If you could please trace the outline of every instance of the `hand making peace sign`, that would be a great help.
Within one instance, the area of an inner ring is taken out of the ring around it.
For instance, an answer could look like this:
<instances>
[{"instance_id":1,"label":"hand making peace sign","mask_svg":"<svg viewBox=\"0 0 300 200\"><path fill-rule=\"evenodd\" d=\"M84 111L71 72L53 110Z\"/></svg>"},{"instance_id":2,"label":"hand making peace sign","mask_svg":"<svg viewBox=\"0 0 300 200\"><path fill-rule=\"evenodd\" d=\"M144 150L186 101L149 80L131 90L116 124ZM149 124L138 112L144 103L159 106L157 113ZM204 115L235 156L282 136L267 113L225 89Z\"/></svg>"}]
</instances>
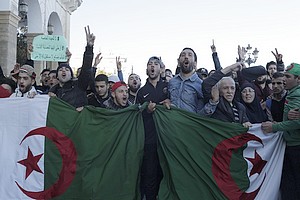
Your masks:
<instances>
[{"instance_id":1,"label":"hand making peace sign","mask_svg":"<svg viewBox=\"0 0 300 200\"><path fill-rule=\"evenodd\" d=\"M275 52L277 53L275 53L272 51L271 51L274 56L275 56L276 60L277 63L282 61L282 59L283 55L278 53L277 48L275 48Z\"/></svg>"},{"instance_id":2,"label":"hand making peace sign","mask_svg":"<svg viewBox=\"0 0 300 200\"><path fill-rule=\"evenodd\" d=\"M87 43L88 46L93 46L95 41L95 37L92 32L91 34L90 31L89 24L86 28L85 26L85 30Z\"/></svg>"}]
</instances>

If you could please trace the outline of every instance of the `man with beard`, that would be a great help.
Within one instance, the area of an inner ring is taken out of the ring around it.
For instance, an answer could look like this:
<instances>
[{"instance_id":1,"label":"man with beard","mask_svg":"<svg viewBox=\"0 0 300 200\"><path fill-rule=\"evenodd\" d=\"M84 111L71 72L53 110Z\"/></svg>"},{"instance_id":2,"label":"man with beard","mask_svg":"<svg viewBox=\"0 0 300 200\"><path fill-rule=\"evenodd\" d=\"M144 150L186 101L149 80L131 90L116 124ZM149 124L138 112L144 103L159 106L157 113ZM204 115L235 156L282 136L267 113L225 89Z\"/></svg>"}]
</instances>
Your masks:
<instances>
[{"instance_id":1,"label":"man with beard","mask_svg":"<svg viewBox=\"0 0 300 200\"><path fill-rule=\"evenodd\" d=\"M95 93L90 93L92 94L88 95L88 104L96 107L100 107L105 108L104 102L109 99L110 96L109 89L108 77L104 74L101 74L97 75L94 82L96 83L94 85L95 89Z\"/></svg>"},{"instance_id":2,"label":"man with beard","mask_svg":"<svg viewBox=\"0 0 300 200\"><path fill-rule=\"evenodd\" d=\"M128 100L128 88L125 82L121 81L115 83L114 84L111 89L111 97L103 103L105 107L106 108L114 110L117 110L125 108L131 105L131 104Z\"/></svg>"},{"instance_id":3,"label":"man with beard","mask_svg":"<svg viewBox=\"0 0 300 200\"><path fill-rule=\"evenodd\" d=\"M72 69L68 63L60 63L57 69L57 76L59 83L51 88L49 92L49 96L55 96L63 100L76 108L77 111L81 111L86 104L88 103L87 98L86 91L90 82L91 78L91 70L93 58L93 49L95 38L96 37L92 34L90 32L89 26L85 27L87 45L84 54L82 68L81 72L77 80L73 80L74 77Z\"/></svg>"},{"instance_id":4,"label":"man with beard","mask_svg":"<svg viewBox=\"0 0 300 200\"><path fill-rule=\"evenodd\" d=\"M144 86L138 90L136 98L135 104L142 104L145 102L149 102L148 109L143 111L143 117L145 136L144 150L144 154L141 169L141 186L142 198L145 196L147 200L156 200L157 198L159 186L162 176L161 168L160 168L158 156L157 151L157 134L152 114L156 104L160 103L164 103L167 101L168 97L167 83L163 81L160 76L160 69L161 65L160 58L156 57L151 57L147 63L147 68L146 72L148 76L148 78Z\"/></svg>"},{"instance_id":5,"label":"man with beard","mask_svg":"<svg viewBox=\"0 0 300 200\"><path fill-rule=\"evenodd\" d=\"M33 85L35 83L35 79L36 75L32 66L28 65L23 65L19 70L19 72L17 76L17 87L15 91L10 97L25 97L32 98L36 95L38 94L38 93Z\"/></svg>"},{"instance_id":6,"label":"man with beard","mask_svg":"<svg viewBox=\"0 0 300 200\"><path fill-rule=\"evenodd\" d=\"M128 79L129 95L129 103L130 101L133 105L136 97L137 93L137 92L141 86L141 80L139 76L139 75L133 73L129 75Z\"/></svg>"},{"instance_id":7,"label":"man with beard","mask_svg":"<svg viewBox=\"0 0 300 200\"><path fill-rule=\"evenodd\" d=\"M180 68L180 72L176 75L170 80L168 89L170 94L171 105L173 105L177 107L185 110L203 115L211 115L215 110L218 103L218 95L212 94L210 99L208 103L204 104L204 99L202 91L202 80L200 79L195 71L197 64L197 56L193 49L189 48L184 48L180 54L178 60L178 64Z\"/></svg>"}]
</instances>

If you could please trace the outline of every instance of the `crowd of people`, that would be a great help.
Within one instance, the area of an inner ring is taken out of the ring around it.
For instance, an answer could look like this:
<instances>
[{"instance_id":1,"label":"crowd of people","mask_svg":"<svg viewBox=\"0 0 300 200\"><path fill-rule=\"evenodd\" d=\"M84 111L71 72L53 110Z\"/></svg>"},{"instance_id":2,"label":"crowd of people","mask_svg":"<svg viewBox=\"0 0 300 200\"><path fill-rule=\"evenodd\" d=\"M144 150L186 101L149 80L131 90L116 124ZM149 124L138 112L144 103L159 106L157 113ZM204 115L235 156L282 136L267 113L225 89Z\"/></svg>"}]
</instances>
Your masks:
<instances>
[{"instance_id":1,"label":"crowd of people","mask_svg":"<svg viewBox=\"0 0 300 200\"><path fill-rule=\"evenodd\" d=\"M284 161L281 188L282 199L300 199L300 175L297 171L300 167L300 160L296 158L300 150L300 111L300 64L292 63L285 68L282 58L278 51L272 52L276 60L268 62L265 67L261 66L246 67L244 63L246 54L245 49L238 47L238 57L235 63L223 68L220 63L215 46L211 46L213 60L215 69L209 72L204 68L197 68L197 55L192 48L185 48L179 53L177 69L174 76L171 70L166 68L160 57L150 57L147 63L146 70L148 77L144 86L141 86L141 80L138 74L130 74L127 83L124 82L122 73L121 62L116 57L116 64L118 71L118 76L101 74L96 75L97 65L102 61L101 53L94 58L93 48L96 37L85 27L87 45L84 53L82 66L75 76L68 62L60 63L56 70L44 69L41 73L41 85L36 84L36 73L33 65L29 62L21 66L17 64L9 77L5 77L0 66L0 97L25 97L32 98L36 95L44 94L54 98L59 98L73 106L80 112L86 105L115 110L122 109L134 104L141 104L148 102L148 107L142 112L143 118L145 135L144 154L141 170L141 194L148 200L153 200L157 198L160 182L163 176L159 163L157 151L157 133L152 115L155 110L157 104L165 105L170 110L173 106L199 115L233 123L239 123L248 128L256 123L260 123L264 133L269 133L277 131L284 131L283 136L287 144Z\"/></svg>"}]
</instances>

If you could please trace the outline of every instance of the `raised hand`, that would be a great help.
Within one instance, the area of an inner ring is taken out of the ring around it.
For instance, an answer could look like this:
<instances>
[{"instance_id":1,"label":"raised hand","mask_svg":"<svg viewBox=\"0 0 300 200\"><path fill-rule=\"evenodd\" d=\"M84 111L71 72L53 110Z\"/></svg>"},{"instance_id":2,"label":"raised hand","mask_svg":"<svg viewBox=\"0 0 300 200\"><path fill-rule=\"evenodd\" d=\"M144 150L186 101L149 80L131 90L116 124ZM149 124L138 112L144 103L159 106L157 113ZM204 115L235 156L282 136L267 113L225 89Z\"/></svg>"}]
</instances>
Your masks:
<instances>
[{"instance_id":1,"label":"raised hand","mask_svg":"<svg viewBox=\"0 0 300 200\"><path fill-rule=\"evenodd\" d=\"M212 53L215 53L216 51L216 46L214 45L214 41L213 39L213 44L211 46Z\"/></svg>"},{"instance_id":2,"label":"raised hand","mask_svg":"<svg viewBox=\"0 0 300 200\"><path fill-rule=\"evenodd\" d=\"M246 57L247 50L243 47L241 48L239 44L238 46L238 51L239 61L240 61L244 62Z\"/></svg>"},{"instance_id":3,"label":"raised hand","mask_svg":"<svg viewBox=\"0 0 300 200\"><path fill-rule=\"evenodd\" d=\"M33 47L32 43L31 43L27 45L27 53L30 55L33 51Z\"/></svg>"},{"instance_id":4,"label":"raised hand","mask_svg":"<svg viewBox=\"0 0 300 200\"><path fill-rule=\"evenodd\" d=\"M119 56L117 57L116 58L116 62L117 70L120 71L121 71L122 65L120 60L120 56Z\"/></svg>"},{"instance_id":5,"label":"raised hand","mask_svg":"<svg viewBox=\"0 0 300 200\"><path fill-rule=\"evenodd\" d=\"M66 48L67 64L68 62L69 64L70 59L72 55L72 54L69 50L69 48Z\"/></svg>"},{"instance_id":6,"label":"raised hand","mask_svg":"<svg viewBox=\"0 0 300 200\"><path fill-rule=\"evenodd\" d=\"M271 50L272 53L275 57L277 63L282 61L282 59L283 55L278 53L277 48L275 48L275 53L272 51Z\"/></svg>"},{"instance_id":7,"label":"raised hand","mask_svg":"<svg viewBox=\"0 0 300 200\"><path fill-rule=\"evenodd\" d=\"M98 53L94 60L94 67L98 67L97 66L101 61L103 57L100 55L103 53L99 52L101 53ZM101 56L101 57L100 58L100 56Z\"/></svg>"},{"instance_id":8,"label":"raised hand","mask_svg":"<svg viewBox=\"0 0 300 200\"><path fill-rule=\"evenodd\" d=\"M214 85L211 90L211 100L214 102L212 103L217 103L219 100L219 96L220 98L219 92L218 83Z\"/></svg>"},{"instance_id":9,"label":"raised hand","mask_svg":"<svg viewBox=\"0 0 300 200\"><path fill-rule=\"evenodd\" d=\"M85 29L87 44L89 46L93 46L95 41L95 35L94 37L93 33L90 33L90 29L88 25L87 27L84 27Z\"/></svg>"}]
</instances>

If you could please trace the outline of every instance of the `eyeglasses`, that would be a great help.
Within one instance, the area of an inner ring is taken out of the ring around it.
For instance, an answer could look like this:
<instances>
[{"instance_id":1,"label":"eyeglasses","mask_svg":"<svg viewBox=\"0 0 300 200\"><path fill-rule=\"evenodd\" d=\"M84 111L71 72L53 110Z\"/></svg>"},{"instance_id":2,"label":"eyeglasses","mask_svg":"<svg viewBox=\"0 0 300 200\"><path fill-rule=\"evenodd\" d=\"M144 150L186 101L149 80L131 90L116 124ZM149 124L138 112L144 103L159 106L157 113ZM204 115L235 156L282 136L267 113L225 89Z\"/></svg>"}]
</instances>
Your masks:
<instances>
[{"instance_id":1,"label":"eyeglasses","mask_svg":"<svg viewBox=\"0 0 300 200\"><path fill-rule=\"evenodd\" d=\"M272 85L278 84L276 85L282 85L284 83L282 82L272 82Z\"/></svg>"}]
</instances>

